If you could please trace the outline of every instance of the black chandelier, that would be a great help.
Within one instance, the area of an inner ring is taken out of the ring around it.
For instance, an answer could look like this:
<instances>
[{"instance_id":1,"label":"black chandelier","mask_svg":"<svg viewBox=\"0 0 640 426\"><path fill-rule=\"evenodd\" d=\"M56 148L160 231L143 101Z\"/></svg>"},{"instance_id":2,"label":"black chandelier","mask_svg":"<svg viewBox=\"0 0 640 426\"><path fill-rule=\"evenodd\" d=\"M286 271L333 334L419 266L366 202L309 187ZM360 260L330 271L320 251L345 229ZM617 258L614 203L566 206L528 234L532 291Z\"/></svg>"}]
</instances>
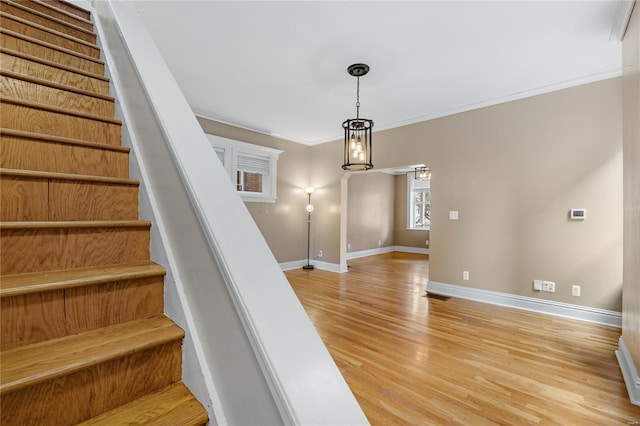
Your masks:
<instances>
[{"instance_id":1,"label":"black chandelier","mask_svg":"<svg viewBox=\"0 0 640 426\"><path fill-rule=\"evenodd\" d=\"M360 118L359 113L360 104L359 99L359 78L367 74L369 70L369 66L365 64L360 63L349 66L347 70L350 75L357 78L357 87L356 118L344 121L342 125L344 129L344 162L342 166L343 170L368 170L373 168L372 159L372 129L374 125L373 121L368 119Z\"/></svg>"}]
</instances>

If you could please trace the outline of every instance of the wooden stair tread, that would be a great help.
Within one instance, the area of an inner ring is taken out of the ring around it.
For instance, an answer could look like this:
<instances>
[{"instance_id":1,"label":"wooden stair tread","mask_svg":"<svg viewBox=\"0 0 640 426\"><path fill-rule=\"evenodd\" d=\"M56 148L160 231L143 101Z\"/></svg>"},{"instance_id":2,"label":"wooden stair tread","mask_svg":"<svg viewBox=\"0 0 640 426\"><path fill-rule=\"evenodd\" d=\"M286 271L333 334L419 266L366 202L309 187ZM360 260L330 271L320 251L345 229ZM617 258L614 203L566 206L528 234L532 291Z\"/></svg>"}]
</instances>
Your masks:
<instances>
[{"instance_id":1,"label":"wooden stair tread","mask_svg":"<svg viewBox=\"0 0 640 426\"><path fill-rule=\"evenodd\" d=\"M121 120L106 117L97 115L80 112L73 110L52 106L31 101L26 101L22 99L0 95L0 103L11 104L53 112L97 121L118 125L122 124Z\"/></svg>"},{"instance_id":2,"label":"wooden stair tread","mask_svg":"<svg viewBox=\"0 0 640 426\"><path fill-rule=\"evenodd\" d=\"M97 44L86 41L69 34L64 33L56 30L28 20L21 17L9 14L3 11L0 11L0 18L11 19L21 23L38 29L42 31L45 31L53 35L64 38L89 47L99 49Z\"/></svg>"},{"instance_id":3,"label":"wooden stair tread","mask_svg":"<svg viewBox=\"0 0 640 426\"><path fill-rule=\"evenodd\" d=\"M98 183L134 186L139 186L139 181L131 179L99 176L63 173L23 170L0 168L0 177L13 177L34 178L45 179L68 180Z\"/></svg>"},{"instance_id":4,"label":"wooden stair tread","mask_svg":"<svg viewBox=\"0 0 640 426\"><path fill-rule=\"evenodd\" d=\"M38 4L47 8L55 12L62 14L66 16L88 24L93 25L91 21L82 17L51 5L45 2L38 0L30 0L30 3ZM34 10L36 9L31 9ZM63 21L66 22L68 21Z\"/></svg>"},{"instance_id":5,"label":"wooden stair tread","mask_svg":"<svg viewBox=\"0 0 640 426\"><path fill-rule=\"evenodd\" d=\"M61 84L47 80L38 78L23 74L4 70L0 70L0 75L16 79L27 81L36 84L79 94L108 101L114 102L116 99L110 96L97 93L87 90L81 89L71 86Z\"/></svg>"},{"instance_id":6,"label":"wooden stair tread","mask_svg":"<svg viewBox=\"0 0 640 426\"><path fill-rule=\"evenodd\" d=\"M39 292L70 288L89 285L157 276L163 276L167 273L164 268L154 262L145 262L134 264L83 268L10 275L3 275L0 280L0 297L9 297Z\"/></svg>"},{"instance_id":7,"label":"wooden stair tread","mask_svg":"<svg viewBox=\"0 0 640 426\"><path fill-rule=\"evenodd\" d=\"M6 115L1 130L5 152L17 154L0 166L0 178L10 186L2 194L18 207L15 213L4 215L0 227L3 237L2 270L6 275L0 275L0 298L11 310L5 329L15 331L16 339L3 338L0 374L0 397L3 402L1 423L38 424L42 418L57 424L109 425L114 424L205 425L209 415L181 380L181 343L185 333L162 313L164 267L149 260L150 221L138 220L137 180L128 179L127 155L131 149L120 146L120 120L113 119L113 97L109 96L108 78L101 74L104 69L89 13L80 17L61 0L0 1L0 17L8 22L0 29L5 47L0 47L4 69L0 70L5 94L0 97ZM20 210L21 202L33 209L42 200L63 207L44 216ZM63 329L50 325L60 319ZM81 409L71 410L68 401ZM39 189L29 193L22 188Z\"/></svg>"},{"instance_id":8,"label":"wooden stair tread","mask_svg":"<svg viewBox=\"0 0 640 426\"><path fill-rule=\"evenodd\" d=\"M99 149L129 153L131 148L117 145L110 145L92 142L90 142L83 140L51 135L6 128L0 128L0 136L13 136L13 137L33 139L57 143L82 146Z\"/></svg>"},{"instance_id":9,"label":"wooden stair tread","mask_svg":"<svg viewBox=\"0 0 640 426\"><path fill-rule=\"evenodd\" d=\"M114 359L156 346L183 338L184 332L168 318L163 315L146 319L134 321L101 328L74 335L18 347L2 352L2 369L0 373L0 395L51 379L62 376Z\"/></svg>"},{"instance_id":10,"label":"wooden stair tread","mask_svg":"<svg viewBox=\"0 0 640 426\"><path fill-rule=\"evenodd\" d=\"M0 222L0 230L40 229L81 228L112 228L151 227L151 221L135 220L105 220L103 221L41 221L19 222Z\"/></svg>"},{"instance_id":11,"label":"wooden stair tread","mask_svg":"<svg viewBox=\"0 0 640 426\"><path fill-rule=\"evenodd\" d=\"M104 61L98 58L83 54L73 50L61 47L55 44L50 43L6 29L0 27L0 32L23 40L28 42L42 46L51 49L95 63L102 65L104 65Z\"/></svg>"},{"instance_id":12,"label":"wooden stair tread","mask_svg":"<svg viewBox=\"0 0 640 426\"><path fill-rule=\"evenodd\" d=\"M58 24L69 27L77 31L83 32L90 35L94 35L93 31L81 27L65 21L55 17L53 17L41 12L24 6L18 2L13 1L9 0L0 0L0 2L12 6L16 7L22 10L47 19ZM81 17L77 17L80 19L91 23L91 21L85 20Z\"/></svg>"},{"instance_id":13,"label":"wooden stair tread","mask_svg":"<svg viewBox=\"0 0 640 426\"><path fill-rule=\"evenodd\" d=\"M138 425L171 426L177 425L186 426L204 425L208 419L208 415L183 382L177 382L154 393L146 395L130 403L83 422L80 426L108 426L117 424L122 425Z\"/></svg>"},{"instance_id":14,"label":"wooden stair tread","mask_svg":"<svg viewBox=\"0 0 640 426\"><path fill-rule=\"evenodd\" d=\"M54 4L56 5L54 7L51 1L47 3L59 10L64 10L76 16L89 20L91 16L89 11L77 5L64 0L60 0Z\"/></svg>"},{"instance_id":15,"label":"wooden stair tread","mask_svg":"<svg viewBox=\"0 0 640 426\"><path fill-rule=\"evenodd\" d=\"M111 80L103 75L92 73L87 71L65 65L58 62L51 61L21 52L3 47L0 47L0 53L3 53L31 61L39 63L66 71L84 75L92 78L99 79L105 81L109 81Z\"/></svg>"}]
</instances>

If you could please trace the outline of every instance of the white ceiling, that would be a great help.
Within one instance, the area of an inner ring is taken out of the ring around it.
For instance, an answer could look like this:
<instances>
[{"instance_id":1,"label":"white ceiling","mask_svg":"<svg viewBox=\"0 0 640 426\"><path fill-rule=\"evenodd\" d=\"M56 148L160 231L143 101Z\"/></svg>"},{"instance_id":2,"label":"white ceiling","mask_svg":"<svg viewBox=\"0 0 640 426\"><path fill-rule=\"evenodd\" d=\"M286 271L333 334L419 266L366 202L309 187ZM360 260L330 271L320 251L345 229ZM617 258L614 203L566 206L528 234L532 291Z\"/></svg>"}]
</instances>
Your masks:
<instances>
[{"instance_id":1,"label":"white ceiling","mask_svg":"<svg viewBox=\"0 0 640 426\"><path fill-rule=\"evenodd\" d=\"M375 121L374 131L447 115L475 108L621 75L621 43L609 41L619 1L442 1L378 2L298 1L275 2L169 1L133 1L195 113L210 118L306 144L314 144L342 138L342 121L355 116L356 79L345 70L351 63L364 62L371 67L370 73L360 79L361 116Z\"/></svg>"}]
</instances>

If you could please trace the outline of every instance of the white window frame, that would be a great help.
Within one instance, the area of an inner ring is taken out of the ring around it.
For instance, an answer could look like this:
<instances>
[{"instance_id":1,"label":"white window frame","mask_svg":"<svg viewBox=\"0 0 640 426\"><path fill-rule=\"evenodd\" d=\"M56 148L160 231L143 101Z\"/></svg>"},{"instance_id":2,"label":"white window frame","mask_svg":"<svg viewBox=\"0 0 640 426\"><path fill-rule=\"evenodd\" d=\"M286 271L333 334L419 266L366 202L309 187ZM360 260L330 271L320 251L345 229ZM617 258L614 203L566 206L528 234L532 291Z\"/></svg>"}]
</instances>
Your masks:
<instances>
[{"instance_id":1,"label":"white window frame","mask_svg":"<svg viewBox=\"0 0 640 426\"><path fill-rule=\"evenodd\" d=\"M237 189L236 182L237 171L239 171L238 162L238 157L249 157L268 162L268 172L262 173L262 188L262 193L242 191L237 191L244 201L253 202L264 202L275 203L277 199L277 162L279 155L284 151L221 137L214 135L207 134L211 145L222 162L233 186Z\"/></svg>"},{"instance_id":2,"label":"white window frame","mask_svg":"<svg viewBox=\"0 0 640 426\"><path fill-rule=\"evenodd\" d=\"M430 192L430 179L425 180L415 179L414 171L407 174L407 230L412 230L421 231L430 230L430 224L423 227L416 227L414 217L415 210L414 201L414 192L423 191ZM420 182L421 187L416 186L416 182Z\"/></svg>"}]
</instances>

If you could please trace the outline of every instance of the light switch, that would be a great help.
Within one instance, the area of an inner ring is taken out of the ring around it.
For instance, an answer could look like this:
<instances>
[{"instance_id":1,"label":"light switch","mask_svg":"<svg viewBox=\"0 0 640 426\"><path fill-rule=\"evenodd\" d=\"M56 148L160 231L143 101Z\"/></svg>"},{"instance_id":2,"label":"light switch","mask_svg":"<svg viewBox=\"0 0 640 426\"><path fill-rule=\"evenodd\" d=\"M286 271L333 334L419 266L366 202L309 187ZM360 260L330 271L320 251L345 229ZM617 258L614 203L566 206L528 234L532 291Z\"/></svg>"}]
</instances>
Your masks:
<instances>
[{"instance_id":1,"label":"light switch","mask_svg":"<svg viewBox=\"0 0 640 426\"><path fill-rule=\"evenodd\" d=\"M449 219L452 220L458 220L458 211L449 211Z\"/></svg>"}]
</instances>

